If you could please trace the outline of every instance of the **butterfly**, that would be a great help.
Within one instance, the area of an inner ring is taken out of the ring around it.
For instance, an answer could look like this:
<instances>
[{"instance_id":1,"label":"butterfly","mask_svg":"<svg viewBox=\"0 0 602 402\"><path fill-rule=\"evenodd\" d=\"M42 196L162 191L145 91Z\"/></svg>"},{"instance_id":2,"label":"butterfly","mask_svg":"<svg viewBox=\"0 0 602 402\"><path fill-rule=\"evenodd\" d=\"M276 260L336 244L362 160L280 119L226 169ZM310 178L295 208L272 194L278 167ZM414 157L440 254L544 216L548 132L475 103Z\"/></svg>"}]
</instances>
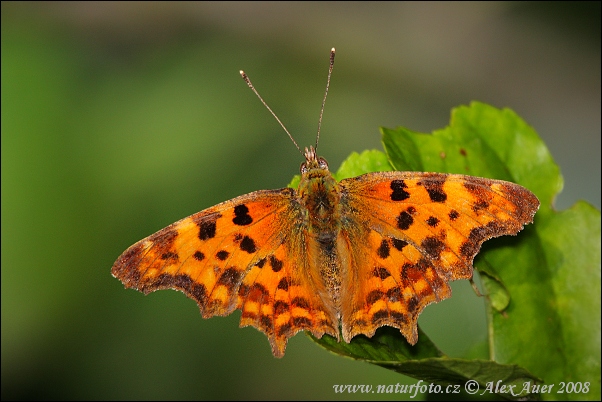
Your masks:
<instances>
[{"instance_id":1,"label":"butterfly","mask_svg":"<svg viewBox=\"0 0 602 402\"><path fill-rule=\"evenodd\" d=\"M316 154L317 144L304 149L300 183L296 190L290 188L257 191L226 201L185 218L132 245L113 263L112 274L128 288L134 288L146 294L161 289L177 289L196 301L204 318L228 315L237 309L241 310L240 326L254 326L268 337L274 356L282 358L289 338L304 329L320 339L325 333L348 343L355 335L373 336L377 328L385 325L397 328L411 345L418 341L417 318L427 305L451 297L449 281L472 278L474 258L485 240L504 235L514 235L532 221L540 202L532 192L512 182L454 174L395 171L370 173L337 182L329 171L327 161ZM319 121L321 122L335 57L334 47L331 52L327 85ZM243 71L243 78L296 144L288 131L259 95Z\"/></svg>"}]
</instances>

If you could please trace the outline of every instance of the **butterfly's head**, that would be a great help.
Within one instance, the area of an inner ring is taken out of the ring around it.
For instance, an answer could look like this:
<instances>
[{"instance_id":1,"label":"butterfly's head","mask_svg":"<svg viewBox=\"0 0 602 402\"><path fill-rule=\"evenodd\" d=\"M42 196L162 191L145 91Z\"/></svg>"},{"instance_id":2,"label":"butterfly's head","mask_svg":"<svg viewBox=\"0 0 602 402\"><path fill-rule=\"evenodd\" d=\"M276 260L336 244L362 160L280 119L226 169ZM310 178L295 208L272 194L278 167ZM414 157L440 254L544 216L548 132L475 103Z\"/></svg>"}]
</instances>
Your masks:
<instances>
[{"instance_id":1,"label":"butterfly's head","mask_svg":"<svg viewBox=\"0 0 602 402\"><path fill-rule=\"evenodd\" d=\"M329 170L327 161L322 157L317 157L315 149L312 145L309 148L305 147L304 152L305 162L302 163L300 168L301 174L304 174L311 170L316 169L324 170L328 171Z\"/></svg>"}]
</instances>

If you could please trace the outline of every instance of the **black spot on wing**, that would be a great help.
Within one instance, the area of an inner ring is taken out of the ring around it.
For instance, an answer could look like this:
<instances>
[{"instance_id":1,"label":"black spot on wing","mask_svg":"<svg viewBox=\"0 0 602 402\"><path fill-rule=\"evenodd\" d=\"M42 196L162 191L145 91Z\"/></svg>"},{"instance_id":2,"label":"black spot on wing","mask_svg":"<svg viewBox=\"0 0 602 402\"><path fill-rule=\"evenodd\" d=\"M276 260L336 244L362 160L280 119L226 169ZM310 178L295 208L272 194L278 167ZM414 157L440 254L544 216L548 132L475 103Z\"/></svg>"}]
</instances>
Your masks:
<instances>
[{"instance_id":1,"label":"black spot on wing","mask_svg":"<svg viewBox=\"0 0 602 402\"><path fill-rule=\"evenodd\" d=\"M217 284L226 286L230 291L238 284L242 275L241 271L240 271L233 267L229 267L221 275L217 281Z\"/></svg>"},{"instance_id":2,"label":"black spot on wing","mask_svg":"<svg viewBox=\"0 0 602 402\"><path fill-rule=\"evenodd\" d=\"M435 259L439 259L441 253L445 248L445 244L437 238L433 237L426 237L421 244L423 249L431 258Z\"/></svg>"},{"instance_id":3,"label":"black spot on wing","mask_svg":"<svg viewBox=\"0 0 602 402\"><path fill-rule=\"evenodd\" d=\"M293 298L291 302L292 305L298 307L306 309L309 309L309 302L305 298L297 296L298 297Z\"/></svg>"},{"instance_id":4,"label":"black spot on wing","mask_svg":"<svg viewBox=\"0 0 602 402\"><path fill-rule=\"evenodd\" d=\"M163 260L171 260L172 263L177 263L179 259L179 258L178 254L174 252L169 251L164 253L159 257Z\"/></svg>"},{"instance_id":5,"label":"black spot on wing","mask_svg":"<svg viewBox=\"0 0 602 402\"><path fill-rule=\"evenodd\" d=\"M202 261L205 257L205 256L202 252L198 251L197 251L193 254L193 258L197 260L198 261Z\"/></svg>"},{"instance_id":6,"label":"black spot on wing","mask_svg":"<svg viewBox=\"0 0 602 402\"><path fill-rule=\"evenodd\" d=\"M238 290L238 294L243 298L247 298L248 295L250 291L250 287L247 285L243 283L242 283Z\"/></svg>"},{"instance_id":7,"label":"black spot on wing","mask_svg":"<svg viewBox=\"0 0 602 402\"><path fill-rule=\"evenodd\" d=\"M285 323L287 324L284 324L277 329L277 336L281 337L285 337L290 335L292 327L290 323Z\"/></svg>"},{"instance_id":8,"label":"black spot on wing","mask_svg":"<svg viewBox=\"0 0 602 402\"><path fill-rule=\"evenodd\" d=\"M399 229L406 230L410 228L414 221L413 217L406 211L402 211L397 218L397 226Z\"/></svg>"},{"instance_id":9,"label":"black spot on wing","mask_svg":"<svg viewBox=\"0 0 602 402\"><path fill-rule=\"evenodd\" d=\"M268 332L272 332L273 330L273 322L271 317L270 316L262 315L260 319L260 323L262 328L263 328Z\"/></svg>"},{"instance_id":10,"label":"black spot on wing","mask_svg":"<svg viewBox=\"0 0 602 402\"><path fill-rule=\"evenodd\" d=\"M408 311L413 314L416 311L419 304L418 300L416 296L411 296L407 303L408 307Z\"/></svg>"},{"instance_id":11,"label":"black spot on wing","mask_svg":"<svg viewBox=\"0 0 602 402\"><path fill-rule=\"evenodd\" d=\"M399 251L403 251L402 250L408 243L405 241L398 239L394 238L393 237L392 242L393 247Z\"/></svg>"},{"instance_id":12,"label":"black spot on wing","mask_svg":"<svg viewBox=\"0 0 602 402\"><path fill-rule=\"evenodd\" d=\"M439 219L433 216L430 216L426 221L427 224L432 227L436 227L438 225L439 221Z\"/></svg>"},{"instance_id":13,"label":"black spot on wing","mask_svg":"<svg viewBox=\"0 0 602 402\"><path fill-rule=\"evenodd\" d=\"M476 213L479 213L479 211L486 209L489 207L489 203L487 201L483 200L479 200L472 206L472 210Z\"/></svg>"},{"instance_id":14,"label":"black spot on wing","mask_svg":"<svg viewBox=\"0 0 602 402\"><path fill-rule=\"evenodd\" d=\"M455 221L460 215L456 210L451 210L448 215L451 221Z\"/></svg>"},{"instance_id":15,"label":"black spot on wing","mask_svg":"<svg viewBox=\"0 0 602 402\"><path fill-rule=\"evenodd\" d=\"M378 277L382 280L386 279L388 277L392 275L390 273L386 268L382 267L376 267L372 272L373 276Z\"/></svg>"},{"instance_id":16,"label":"black spot on wing","mask_svg":"<svg viewBox=\"0 0 602 402\"><path fill-rule=\"evenodd\" d=\"M225 251L226 250L222 250L216 253L216 258L222 261L226 260L229 255L229 252Z\"/></svg>"},{"instance_id":17,"label":"black spot on wing","mask_svg":"<svg viewBox=\"0 0 602 402\"><path fill-rule=\"evenodd\" d=\"M383 259L387 258L390 254L390 247L388 241L384 238L381 243L381 244L377 250L377 253L380 258Z\"/></svg>"},{"instance_id":18,"label":"black spot on wing","mask_svg":"<svg viewBox=\"0 0 602 402\"><path fill-rule=\"evenodd\" d=\"M396 302L402 300L402 295L403 295L402 291L400 287L396 287L389 289L386 294L390 302Z\"/></svg>"},{"instance_id":19,"label":"black spot on wing","mask_svg":"<svg viewBox=\"0 0 602 402\"><path fill-rule=\"evenodd\" d=\"M402 201L408 199L411 195L405 190L407 186L403 180L393 180L390 185L392 192L390 196L391 200L396 201Z\"/></svg>"},{"instance_id":20,"label":"black spot on wing","mask_svg":"<svg viewBox=\"0 0 602 402\"><path fill-rule=\"evenodd\" d=\"M469 180L468 180L463 183L463 185L470 193L474 195L478 198L481 198L486 191L482 186L482 185L476 183ZM485 184L489 184L490 182L489 180L483 179L479 179Z\"/></svg>"},{"instance_id":21,"label":"black spot on wing","mask_svg":"<svg viewBox=\"0 0 602 402\"><path fill-rule=\"evenodd\" d=\"M390 316L398 323L407 323L408 319L405 314L395 311L391 311Z\"/></svg>"},{"instance_id":22,"label":"black spot on wing","mask_svg":"<svg viewBox=\"0 0 602 402\"><path fill-rule=\"evenodd\" d=\"M279 300L274 303L274 315L277 316L287 312L291 309L290 308L289 304L281 300Z\"/></svg>"},{"instance_id":23,"label":"black spot on wing","mask_svg":"<svg viewBox=\"0 0 602 402\"><path fill-rule=\"evenodd\" d=\"M199 239L205 241L215 237L216 233L216 218L212 219L197 222L199 229Z\"/></svg>"},{"instance_id":24,"label":"black spot on wing","mask_svg":"<svg viewBox=\"0 0 602 402\"><path fill-rule=\"evenodd\" d=\"M189 275L185 274L179 274L172 277L168 277L172 280L169 285L182 290L189 290L197 285L204 289L204 285L200 284L196 284Z\"/></svg>"},{"instance_id":25,"label":"black spot on wing","mask_svg":"<svg viewBox=\"0 0 602 402\"><path fill-rule=\"evenodd\" d=\"M163 274L158 277L157 284L160 288L172 288L179 289L186 292L188 294L201 305L204 306L207 301L207 292L205 287L203 284L194 282L191 277L186 274L180 274L173 276L167 274Z\"/></svg>"},{"instance_id":26,"label":"black spot on wing","mask_svg":"<svg viewBox=\"0 0 602 402\"><path fill-rule=\"evenodd\" d=\"M418 183L423 186L426 190L432 202L445 202L447 198L447 195L443 189L443 184L445 183L445 179L437 178L426 178L426 179Z\"/></svg>"},{"instance_id":27,"label":"black spot on wing","mask_svg":"<svg viewBox=\"0 0 602 402\"><path fill-rule=\"evenodd\" d=\"M384 297L385 294L382 291L378 290L374 290L367 294L366 301L369 305L373 304Z\"/></svg>"},{"instance_id":28,"label":"black spot on wing","mask_svg":"<svg viewBox=\"0 0 602 402\"><path fill-rule=\"evenodd\" d=\"M240 245L240 249L250 254L257 252L257 248L253 239L247 236L244 236L241 240Z\"/></svg>"},{"instance_id":29,"label":"black spot on wing","mask_svg":"<svg viewBox=\"0 0 602 402\"><path fill-rule=\"evenodd\" d=\"M282 269L283 265L283 262L272 255L269 257L269 261L272 268L273 272L278 272Z\"/></svg>"},{"instance_id":30,"label":"black spot on wing","mask_svg":"<svg viewBox=\"0 0 602 402\"><path fill-rule=\"evenodd\" d=\"M289 277L283 277L285 278L281 278L277 286L277 289L282 289L280 290L288 291L291 281Z\"/></svg>"},{"instance_id":31,"label":"black spot on wing","mask_svg":"<svg viewBox=\"0 0 602 402\"><path fill-rule=\"evenodd\" d=\"M249 210L247 206L245 204L241 204L236 206L235 206L234 210L235 216L233 219L234 224L239 226L243 226L251 224L253 221L252 217L248 214Z\"/></svg>"},{"instance_id":32,"label":"black spot on wing","mask_svg":"<svg viewBox=\"0 0 602 402\"><path fill-rule=\"evenodd\" d=\"M375 312L372 317L372 322L377 325L383 320L389 317L389 315L388 311L384 310L380 310L376 312Z\"/></svg>"}]
</instances>

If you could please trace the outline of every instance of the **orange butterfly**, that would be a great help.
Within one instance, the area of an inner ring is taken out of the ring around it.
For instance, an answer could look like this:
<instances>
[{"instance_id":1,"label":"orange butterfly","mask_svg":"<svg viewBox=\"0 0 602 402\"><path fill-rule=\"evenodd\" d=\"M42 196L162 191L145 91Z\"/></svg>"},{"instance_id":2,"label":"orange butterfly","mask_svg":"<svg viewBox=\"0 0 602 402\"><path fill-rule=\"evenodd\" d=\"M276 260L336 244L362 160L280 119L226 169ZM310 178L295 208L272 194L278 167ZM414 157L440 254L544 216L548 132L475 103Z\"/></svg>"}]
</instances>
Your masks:
<instances>
[{"instance_id":1,"label":"orange butterfly","mask_svg":"<svg viewBox=\"0 0 602 402\"><path fill-rule=\"evenodd\" d=\"M325 333L348 342L359 333L372 337L378 327L386 325L398 328L411 345L417 342L417 318L426 305L452 296L448 281L472 278L472 261L484 241L497 236L515 234L532 221L540 201L528 190L511 182L453 174L410 172L388 172L370 173L336 182L329 171L326 160L317 156L314 147L305 148L299 187L258 191L232 199L187 217L134 244L119 257L112 268L112 274L127 286L146 293L165 288L178 289L197 302L204 318L228 315L236 309L242 310L240 326L252 325L266 334L276 357L283 357L288 339L304 329L320 339ZM332 48L325 101L336 52ZM245 74L240 71L247 84L267 107Z\"/></svg>"}]
</instances>

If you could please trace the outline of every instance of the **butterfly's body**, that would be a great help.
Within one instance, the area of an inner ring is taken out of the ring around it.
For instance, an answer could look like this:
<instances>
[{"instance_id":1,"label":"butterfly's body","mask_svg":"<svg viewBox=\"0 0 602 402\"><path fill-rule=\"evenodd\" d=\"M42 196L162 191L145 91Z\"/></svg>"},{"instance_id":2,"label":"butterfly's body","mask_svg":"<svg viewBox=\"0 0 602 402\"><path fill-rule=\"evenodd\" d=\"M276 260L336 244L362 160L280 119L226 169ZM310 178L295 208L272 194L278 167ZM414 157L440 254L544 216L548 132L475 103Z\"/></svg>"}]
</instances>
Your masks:
<instances>
[{"instance_id":1,"label":"butterfly's body","mask_svg":"<svg viewBox=\"0 0 602 402\"><path fill-rule=\"evenodd\" d=\"M426 305L451 297L448 281L472 278L472 261L485 239L515 233L531 222L540 202L530 191L514 183L461 175L414 172L389 172L371 173L337 182L329 171L325 160L316 156L315 149L311 147L304 152L305 161L301 168L301 180L297 190L289 189L256 191L219 204L181 220L134 244L119 257L111 272L127 286L146 293L165 288L178 289L197 302L204 318L229 314L236 309L241 309L241 326L251 325L266 333L275 356L282 358L289 338L301 330L309 331L318 338L328 334L348 342L359 333L371 337L377 328L386 325L398 328L411 345L418 341L417 318ZM334 59L334 48L331 53L331 72ZM245 74L241 72L250 87L254 89Z\"/></svg>"},{"instance_id":2,"label":"butterfly's body","mask_svg":"<svg viewBox=\"0 0 602 402\"><path fill-rule=\"evenodd\" d=\"M311 146L305 153L306 160L301 169L302 174L297 192L302 219L299 224L295 226L295 230L299 232L307 245L314 277L322 282L321 287L327 290L320 293L325 304L331 305L336 313L332 319L338 321L340 308L340 292L342 271L340 254L345 251L340 243L340 235L342 220L341 188L332 175L325 160L321 158L317 159L314 150Z\"/></svg>"},{"instance_id":3,"label":"butterfly's body","mask_svg":"<svg viewBox=\"0 0 602 402\"><path fill-rule=\"evenodd\" d=\"M127 285L146 293L165 288L178 289L196 300L204 317L229 314L235 309L242 309L241 326L252 325L267 334L275 356L283 356L288 338L305 329L320 337L325 333L348 342L358 334L372 336L378 327L385 325L397 327L412 345L417 341L417 319L424 306L452 295L447 281L472 277L472 261L484 240L501 235L517 233L525 223L531 222L539 202L531 192L513 183L461 175L412 172L391 172L371 173L337 182L332 176L324 159L316 157L312 147L306 154L298 190L289 189L257 191L214 206L175 223L130 247L114 264L112 273Z\"/></svg>"}]
</instances>

